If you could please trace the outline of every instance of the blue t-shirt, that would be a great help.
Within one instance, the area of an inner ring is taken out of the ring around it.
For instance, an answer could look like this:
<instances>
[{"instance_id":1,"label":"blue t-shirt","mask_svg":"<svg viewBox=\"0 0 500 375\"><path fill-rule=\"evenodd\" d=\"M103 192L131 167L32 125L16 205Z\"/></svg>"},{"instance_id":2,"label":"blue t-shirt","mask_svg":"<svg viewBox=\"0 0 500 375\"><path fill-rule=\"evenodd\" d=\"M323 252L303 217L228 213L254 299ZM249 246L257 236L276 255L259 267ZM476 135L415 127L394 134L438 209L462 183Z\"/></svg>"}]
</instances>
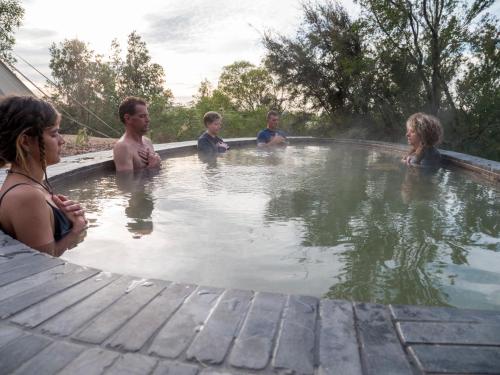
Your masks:
<instances>
[{"instance_id":1,"label":"blue t-shirt","mask_svg":"<svg viewBox=\"0 0 500 375\"><path fill-rule=\"evenodd\" d=\"M257 143L269 143L272 138L277 135L279 135L285 138L286 138L286 133L282 132L284 131L278 130L274 131L268 128L265 129L260 131L257 136Z\"/></svg>"}]
</instances>

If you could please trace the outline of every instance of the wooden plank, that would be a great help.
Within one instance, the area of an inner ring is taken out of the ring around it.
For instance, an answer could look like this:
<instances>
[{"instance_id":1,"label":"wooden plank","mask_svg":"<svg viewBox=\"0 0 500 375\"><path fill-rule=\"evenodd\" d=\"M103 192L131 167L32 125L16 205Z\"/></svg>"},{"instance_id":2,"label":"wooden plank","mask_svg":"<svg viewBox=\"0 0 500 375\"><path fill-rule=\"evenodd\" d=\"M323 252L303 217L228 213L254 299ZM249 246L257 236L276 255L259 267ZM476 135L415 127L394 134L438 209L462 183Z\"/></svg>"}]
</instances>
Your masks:
<instances>
[{"instance_id":1,"label":"wooden plank","mask_svg":"<svg viewBox=\"0 0 500 375\"><path fill-rule=\"evenodd\" d=\"M419 321L454 322L489 323L496 324L500 324L500 311L488 310L482 310L462 309L450 307L436 307L418 306L396 305L391 305L390 308L395 320L402 321Z\"/></svg>"},{"instance_id":2,"label":"wooden plank","mask_svg":"<svg viewBox=\"0 0 500 375\"><path fill-rule=\"evenodd\" d=\"M186 301L160 331L152 343L148 353L163 357L172 358L178 357L189 345L197 331L202 327L212 308L223 290L219 288L203 287L199 287Z\"/></svg>"},{"instance_id":3,"label":"wooden plank","mask_svg":"<svg viewBox=\"0 0 500 375\"><path fill-rule=\"evenodd\" d=\"M0 303L0 317L3 319L21 311L45 299L50 296L68 288L96 274L97 270L86 270L79 272L73 272L65 274L58 278L30 290L26 292L9 298L4 300Z\"/></svg>"},{"instance_id":4,"label":"wooden plank","mask_svg":"<svg viewBox=\"0 0 500 375\"><path fill-rule=\"evenodd\" d=\"M45 256L38 260L38 262L21 267L14 270L8 271L0 274L0 286L3 286L13 282L49 269L65 263L60 259L47 257Z\"/></svg>"},{"instance_id":5,"label":"wooden plank","mask_svg":"<svg viewBox=\"0 0 500 375\"><path fill-rule=\"evenodd\" d=\"M46 256L41 254L26 253L22 253L11 257L9 260L0 264L0 274L12 271L21 267L25 267L33 264L39 262L42 258L44 259L48 258Z\"/></svg>"},{"instance_id":6,"label":"wooden plank","mask_svg":"<svg viewBox=\"0 0 500 375\"><path fill-rule=\"evenodd\" d=\"M0 348L0 369L3 374L9 374L22 365L51 343L51 341L44 337L36 335L24 335L12 341Z\"/></svg>"},{"instance_id":7,"label":"wooden plank","mask_svg":"<svg viewBox=\"0 0 500 375\"><path fill-rule=\"evenodd\" d=\"M153 358L138 354L132 354L128 353L119 357L114 363L110 369L106 371L106 375L129 375L150 374L157 364L157 360Z\"/></svg>"},{"instance_id":8,"label":"wooden plank","mask_svg":"<svg viewBox=\"0 0 500 375\"><path fill-rule=\"evenodd\" d=\"M239 327L244 319L253 295L251 291L233 290L228 290L224 294L202 330L196 337L186 353L188 360L195 361L206 364L218 364L222 363L236 334Z\"/></svg>"},{"instance_id":9,"label":"wooden plank","mask_svg":"<svg viewBox=\"0 0 500 375\"><path fill-rule=\"evenodd\" d=\"M101 273L78 284L33 306L13 317L11 321L17 324L27 327L34 328L58 313L84 299L98 290L104 287L117 278L117 275L111 275L103 277Z\"/></svg>"},{"instance_id":10,"label":"wooden plank","mask_svg":"<svg viewBox=\"0 0 500 375\"><path fill-rule=\"evenodd\" d=\"M177 362L160 362L155 370L152 375L197 375L199 370L196 366L192 365L185 364Z\"/></svg>"},{"instance_id":11,"label":"wooden plank","mask_svg":"<svg viewBox=\"0 0 500 375\"><path fill-rule=\"evenodd\" d=\"M431 343L436 344L452 344L479 345L500 346L500 325L450 322L398 322L397 326L405 343L410 344L420 343L425 344Z\"/></svg>"},{"instance_id":12,"label":"wooden plank","mask_svg":"<svg viewBox=\"0 0 500 375\"><path fill-rule=\"evenodd\" d=\"M409 347L409 351L414 357L420 369L428 373L451 374L500 374L500 347L494 347L457 346L425 345L414 345Z\"/></svg>"},{"instance_id":13,"label":"wooden plank","mask_svg":"<svg viewBox=\"0 0 500 375\"><path fill-rule=\"evenodd\" d=\"M9 255L0 255L0 267L2 267L2 271L0 272L4 272L10 268L6 268L3 266L7 263L8 263L12 264L15 260L16 263L22 262L22 260L27 258L32 257L36 254L35 253L29 252L22 252L20 253L16 253Z\"/></svg>"},{"instance_id":14,"label":"wooden plank","mask_svg":"<svg viewBox=\"0 0 500 375\"><path fill-rule=\"evenodd\" d=\"M232 366L242 368L256 370L264 369L267 365L271 356L274 338L277 333L282 312L286 298L286 295L261 292L255 294L251 307L241 331L236 339L228 361Z\"/></svg>"},{"instance_id":15,"label":"wooden plank","mask_svg":"<svg viewBox=\"0 0 500 375\"><path fill-rule=\"evenodd\" d=\"M18 338L23 335L23 331L17 328L16 328L9 326L4 325L0 326L0 347L4 346L5 345L11 341Z\"/></svg>"},{"instance_id":16,"label":"wooden plank","mask_svg":"<svg viewBox=\"0 0 500 375\"><path fill-rule=\"evenodd\" d=\"M104 350L97 348L91 348L81 354L60 372L58 375L98 375L103 374L106 369L111 366L118 357L119 353Z\"/></svg>"},{"instance_id":17,"label":"wooden plank","mask_svg":"<svg viewBox=\"0 0 500 375\"><path fill-rule=\"evenodd\" d=\"M273 367L277 369L284 369L291 372L303 374L313 374L315 365L315 330L319 300L313 297L289 295L287 308L285 312L283 325L278 337L276 353L273 362Z\"/></svg>"},{"instance_id":18,"label":"wooden plank","mask_svg":"<svg viewBox=\"0 0 500 375\"><path fill-rule=\"evenodd\" d=\"M30 375L34 374L39 375L49 375L56 374L65 367L83 352L85 348L81 346L70 343L62 342L54 342L36 355L17 371L16 370L16 375Z\"/></svg>"},{"instance_id":19,"label":"wooden plank","mask_svg":"<svg viewBox=\"0 0 500 375\"><path fill-rule=\"evenodd\" d=\"M31 253L35 254L40 252L30 248L24 244L20 242L9 237L2 237L0 240L0 256L12 255L16 254L25 253Z\"/></svg>"},{"instance_id":20,"label":"wooden plank","mask_svg":"<svg viewBox=\"0 0 500 375\"><path fill-rule=\"evenodd\" d=\"M57 336L67 336L73 333L94 317L106 309L125 294L127 287L133 279L130 277L121 277L85 300L78 304L61 313L42 325L42 332Z\"/></svg>"},{"instance_id":21,"label":"wooden plank","mask_svg":"<svg viewBox=\"0 0 500 375\"><path fill-rule=\"evenodd\" d=\"M173 284L164 290L152 301L117 332L108 344L108 346L117 349L134 352L140 350L146 342L177 309L194 290L196 288L194 285L180 284Z\"/></svg>"},{"instance_id":22,"label":"wooden plank","mask_svg":"<svg viewBox=\"0 0 500 375\"><path fill-rule=\"evenodd\" d=\"M103 312L96 317L87 325L73 337L77 340L89 343L97 344L101 344L105 339L109 337L128 320L132 317L165 288L167 282L155 281L154 284L147 286L143 285L139 285L129 293L125 295Z\"/></svg>"},{"instance_id":23,"label":"wooden plank","mask_svg":"<svg viewBox=\"0 0 500 375\"><path fill-rule=\"evenodd\" d=\"M346 301L330 300L321 300L320 305L320 311L321 325L319 345L319 360L320 360L318 372L320 375L335 374L362 374L362 369L355 327L355 322L352 303Z\"/></svg>"},{"instance_id":24,"label":"wooden plank","mask_svg":"<svg viewBox=\"0 0 500 375\"><path fill-rule=\"evenodd\" d=\"M25 278L4 286L0 288L0 301L15 295L19 294L36 287L47 282L55 279L61 275L65 273L71 272L75 271L78 267L71 264L67 263L55 267L50 269Z\"/></svg>"},{"instance_id":25,"label":"wooden plank","mask_svg":"<svg viewBox=\"0 0 500 375\"><path fill-rule=\"evenodd\" d=\"M380 374L389 375L396 375L413 374L405 354L392 323L389 311L386 306L366 303L354 304L357 320L363 366L367 375L376 375Z\"/></svg>"}]
</instances>

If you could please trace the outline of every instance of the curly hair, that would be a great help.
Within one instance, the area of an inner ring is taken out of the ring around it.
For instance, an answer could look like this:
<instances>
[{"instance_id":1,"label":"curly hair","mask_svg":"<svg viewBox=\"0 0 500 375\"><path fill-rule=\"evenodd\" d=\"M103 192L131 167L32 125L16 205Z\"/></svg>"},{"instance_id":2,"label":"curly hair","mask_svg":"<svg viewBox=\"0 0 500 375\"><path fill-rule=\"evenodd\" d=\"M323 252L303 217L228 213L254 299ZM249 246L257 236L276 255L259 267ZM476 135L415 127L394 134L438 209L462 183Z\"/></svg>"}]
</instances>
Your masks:
<instances>
[{"instance_id":1,"label":"curly hair","mask_svg":"<svg viewBox=\"0 0 500 375\"><path fill-rule=\"evenodd\" d=\"M425 149L428 148L433 147L441 143L443 135L443 130L439 119L434 116L420 112L413 114L407 119L406 127L414 131L418 136L421 143L417 146L412 148L407 156L415 155L416 163L420 163L423 157Z\"/></svg>"},{"instance_id":2,"label":"curly hair","mask_svg":"<svg viewBox=\"0 0 500 375\"><path fill-rule=\"evenodd\" d=\"M24 134L37 139L40 151L40 160L44 173L46 169L45 150L45 145L43 139L43 132L45 128L53 126L56 124L59 114L51 104L43 100L28 96L8 96L0 99L0 167L4 167L8 163L15 163L25 170L27 169L27 152L21 147L22 137Z\"/></svg>"}]
</instances>

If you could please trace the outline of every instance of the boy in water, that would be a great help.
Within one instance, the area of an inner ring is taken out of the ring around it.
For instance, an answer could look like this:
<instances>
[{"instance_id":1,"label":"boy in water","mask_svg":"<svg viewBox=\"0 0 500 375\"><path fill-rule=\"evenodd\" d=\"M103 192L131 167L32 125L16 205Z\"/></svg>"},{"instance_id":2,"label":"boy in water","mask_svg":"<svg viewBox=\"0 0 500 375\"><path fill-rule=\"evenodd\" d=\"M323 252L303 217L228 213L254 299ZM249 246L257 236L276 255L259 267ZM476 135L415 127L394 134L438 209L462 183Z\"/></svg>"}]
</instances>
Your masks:
<instances>
[{"instance_id":1,"label":"boy in water","mask_svg":"<svg viewBox=\"0 0 500 375\"><path fill-rule=\"evenodd\" d=\"M222 126L222 116L216 112L211 111L204 114L203 120L206 130L198 139L197 147L199 152L205 155L216 155L219 153L223 153L227 151L229 147L222 139L217 136Z\"/></svg>"}]
</instances>

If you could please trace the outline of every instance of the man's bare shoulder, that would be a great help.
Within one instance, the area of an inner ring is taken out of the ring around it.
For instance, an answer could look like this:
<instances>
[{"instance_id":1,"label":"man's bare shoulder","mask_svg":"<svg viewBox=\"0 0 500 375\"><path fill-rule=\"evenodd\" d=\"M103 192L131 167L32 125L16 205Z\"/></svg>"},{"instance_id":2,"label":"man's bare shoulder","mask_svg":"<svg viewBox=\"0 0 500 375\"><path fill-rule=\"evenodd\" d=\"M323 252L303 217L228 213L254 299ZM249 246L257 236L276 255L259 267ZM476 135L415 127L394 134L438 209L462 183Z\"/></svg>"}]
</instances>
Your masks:
<instances>
[{"instance_id":1,"label":"man's bare shoulder","mask_svg":"<svg viewBox=\"0 0 500 375\"><path fill-rule=\"evenodd\" d=\"M113 151L116 155L116 153L123 154L132 154L137 148L137 144L133 141L127 138L123 137L122 136L115 144L113 148Z\"/></svg>"},{"instance_id":2,"label":"man's bare shoulder","mask_svg":"<svg viewBox=\"0 0 500 375\"><path fill-rule=\"evenodd\" d=\"M150 138L149 138L145 136L143 136L143 143L147 143L149 145L153 146L153 144Z\"/></svg>"}]
</instances>

